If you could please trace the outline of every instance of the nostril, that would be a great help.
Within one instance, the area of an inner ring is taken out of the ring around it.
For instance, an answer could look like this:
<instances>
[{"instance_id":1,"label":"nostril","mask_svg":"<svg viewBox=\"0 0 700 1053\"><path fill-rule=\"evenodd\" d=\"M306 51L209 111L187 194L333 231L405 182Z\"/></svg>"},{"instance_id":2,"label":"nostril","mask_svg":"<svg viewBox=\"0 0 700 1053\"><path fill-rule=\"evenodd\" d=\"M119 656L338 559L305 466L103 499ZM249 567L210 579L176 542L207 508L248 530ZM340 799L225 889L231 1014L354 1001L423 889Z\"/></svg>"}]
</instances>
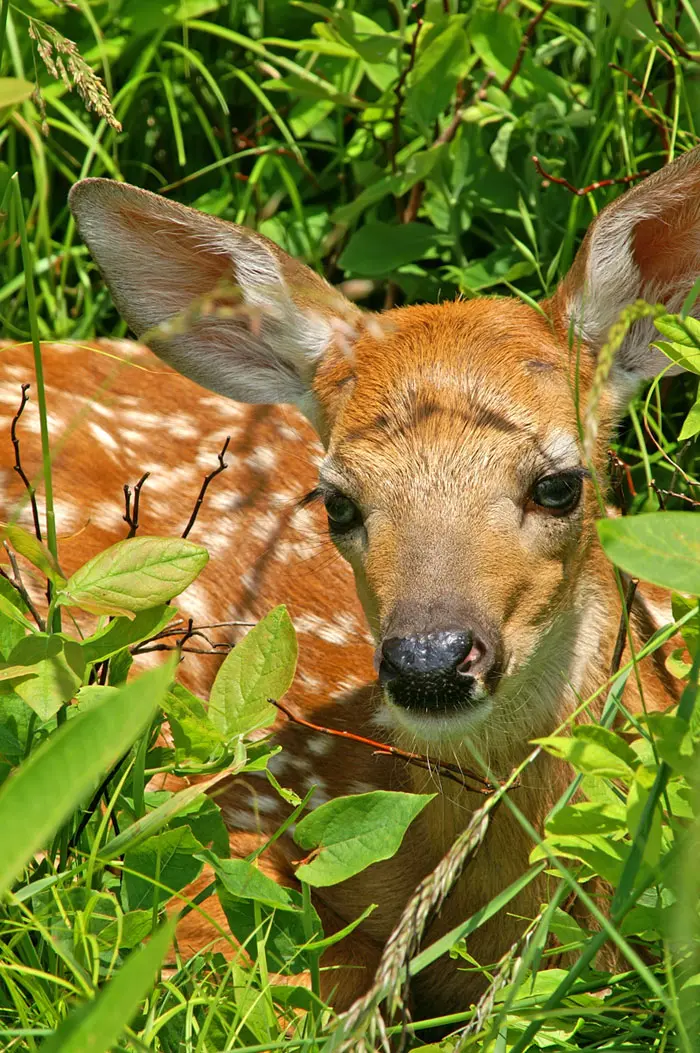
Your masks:
<instances>
[{"instance_id":1,"label":"nostril","mask_svg":"<svg viewBox=\"0 0 700 1053\"><path fill-rule=\"evenodd\" d=\"M472 674L477 666L483 661L486 653L486 649L482 643L477 639L473 639L469 651L463 659L457 666L456 671L461 674L466 675Z\"/></svg>"}]
</instances>

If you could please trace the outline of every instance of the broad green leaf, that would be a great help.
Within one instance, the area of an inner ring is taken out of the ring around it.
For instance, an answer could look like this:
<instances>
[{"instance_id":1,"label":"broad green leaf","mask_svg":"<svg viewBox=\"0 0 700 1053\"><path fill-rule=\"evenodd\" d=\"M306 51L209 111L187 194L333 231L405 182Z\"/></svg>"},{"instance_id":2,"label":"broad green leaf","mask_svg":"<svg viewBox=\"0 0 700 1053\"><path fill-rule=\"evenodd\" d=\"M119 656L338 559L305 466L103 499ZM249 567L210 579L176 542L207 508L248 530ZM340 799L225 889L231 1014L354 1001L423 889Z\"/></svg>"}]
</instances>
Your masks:
<instances>
[{"instance_id":1,"label":"broad green leaf","mask_svg":"<svg viewBox=\"0 0 700 1053\"><path fill-rule=\"evenodd\" d=\"M0 77L0 110L12 106L16 105L28 99L34 90L33 84L23 79L14 77Z\"/></svg>"},{"instance_id":2,"label":"broad green leaf","mask_svg":"<svg viewBox=\"0 0 700 1053\"><path fill-rule=\"evenodd\" d=\"M89 561L71 576L59 598L59 602L67 606L75 606L92 613L134 614L167 602L179 594L196 578L208 561L208 554L205 549L186 540L144 536L127 539L110 547Z\"/></svg>"},{"instance_id":3,"label":"broad green leaf","mask_svg":"<svg viewBox=\"0 0 700 1053\"><path fill-rule=\"evenodd\" d=\"M40 1046L40 1053L105 1053L114 1048L142 1002L152 988L174 934L175 921L171 920L157 931L149 942L131 954L119 971L115 973L93 1000L73 1011L61 1024L55 1033Z\"/></svg>"},{"instance_id":4,"label":"broad green leaf","mask_svg":"<svg viewBox=\"0 0 700 1053\"><path fill-rule=\"evenodd\" d=\"M175 891L182 889L197 877L202 868L202 861L196 856L204 850L187 826L171 830L167 830L142 842L125 854L123 883L125 906L128 910L145 909L169 900Z\"/></svg>"},{"instance_id":5,"label":"broad green leaf","mask_svg":"<svg viewBox=\"0 0 700 1053\"><path fill-rule=\"evenodd\" d=\"M679 365L683 369L693 373L700 374L700 348L687 345L675 342L661 341L655 341L652 346L660 350L673 362Z\"/></svg>"},{"instance_id":6,"label":"broad green leaf","mask_svg":"<svg viewBox=\"0 0 700 1053\"><path fill-rule=\"evenodd\" d=\"M297 878L317 887L333 885L362 871L372 864L392 857L398 849L409 825L433 798L434 794L423 795L388 791L375 791L369 793L336 798L318 807L297 824L293 839L301 848L310 852L312 857L296 869Z\"/></svg>"},{"instance_id":7,"label":"broad green leaf","mask_svg":"<svg viewBox=\"0 0 700 1053\"><path fill-rule=\"evenodd\" d=\"M50 719L64 703L72 699L80 686L85 667L84 659L78 643L62 636L38 632L21 638L10 652L7 665L0 665L0 680L23 678L14 685L14 690L37 714L44 721Z\"/></svg>"},{"instance_id":8,"label":"broad green leaf","mask_svg":"<svg viewBox=\"0 0 700 1053\"><path fill-rule=\"evenodd\" d=\"M615 752L608 748L606 744L586 735L574 734L570 736L553 736L533 740L554 756L564 759L580 772L613 778L632 778L633 771L629 763ZM577 732L584 730L585 727L576 729ZM630 751L632 758L636 761L634 754Z\"/></svg>"},{"instance_id":9,"label":"broad green leaf","mask_svg":"<svg viewBox=\"0 0 700 1053\"><path fill-rule=\"evenodd\" d=\"M129 950L144 942L151 933L153 922L152 911L132 911L124 913L119 921L115 920L104 927L101 932L101 939L105 946L111 949L116 946L120 949L125 949Z\"/></svg>"},{"instance_id":10,"label":"broad green leaf","mask_svg":"<svg viewBox=\"0 0 700 1053\"><path fill-rule=\"evenodd\" d=\"M0 894L8 889L23 867L94 788L97 782L140 735L149 723L173 676L174 660L169 660L157 668L147 672L120 691L118 696L77 716L53 733L5 783L0 791L0 826L4 848L0 854Z\"/></svg>"},{"instance_id":11,"label":"broad green leaf","mask_svg":"<svg viewBox=\"0 0 700 1053\"><path fill-rule=\"evenodd\" d=\"M238 898L257 901L269 907L287 911L293 911L298 909L289 890L281 886L252 863L244 859L219 859L209 852L201 855L213 868L222 886L229 895Z\"/></svg>"},{"instance_id":12,"label":"broad green leaf","mask_svg":"<svg viewBox=\"0 0 700 1053\"><path fill-rule=\"evenodd\" d=\"M419 39L416 60L407 80L406 113L413 118L421 129L428 128L450 103L458 82L465 73L469 59L469 38L465 28L465 15L454 15L446 20L445 28L437 32L423 33Z\"/></svg>"},{"instance_id":13,"label":"broad green leaf","mask_svg":"<svg viewBox=\"0 0 700 1053\"><path fill-rule=\"evenodd\" d=\"M361 276L383 276L395 270L402 265L422 259L436 244L435 232L433 228L421 223L410 223L393 225L381 222L366 224L354 233L339 260L339 265L345 269Z\"/></svg>"},{"instance_id":14,"label":"broad green leaf","mask_svg":"<svg viewBox=\"0 0 700 1053\"><path fill-rule=\"evenodd\" d=\"M599 520L597 526L601 545L610 560L631 575L675 591L700 595L700 516L678 511L666 511L633 517Z\"/></svg>"},{"instance_id":15,"label":"broad green leaf","mask_svg":"<svg viewBox=\"0 0 700 1053\"><path fill-rule=\"evenodd\" d=\"M208 714L213 725L228 739L271 724L275 719L276 711L267 700L271 698L279 701L293 682L297 658L297 640L291 620L285 607L279 606L273 610L238 643L227 657L220 668L211 690Z\"/></svg>"},{"instance_id":16,"label":"broad green leaf","mask_svg":"<svg viewBox=\"0 0 700 1053\"><path fill-rule=\"evenodd\" d=\"M47 547L37 539L35 535L15 524L0 524L0 538L7 538L14 549L24 557L58 588L64 587L66 580L56 560Z\"/></svg>"},{"instance_id":17,"label":"broad green leaf","mask_svg":"<svg viewBox=\"0 0 700 1053\"><path fill-rule=\"evenodd\" d=\"M117 617L95 633L81 642L86 663L92 663L109 658L118 652L154 636L167 626L177 613L175 608L163 604L141 611L132 618Z\"/></svg>"},{"instance_id":18,"label":"broad green leaf","mask_svg":"<svg viewBox=\"0 0 700 1053\"><path fill-rule=\"evenodd\" d=\"M194 758L203 762L222 749L224 739L222 733L211 720L203 702L181 684L176 684L166 698L163 707L167 713L176 749L187 758Z\"/></svg>"},{"instance_id":19,"label":"broad green leaf","mask_svg":"<svg viewBox=\"0 0 700 1053\"><path fill-rule=\"evenodd\" d=\"M685 419L679 434L679 440L684 440L692 438L700 433L700 395L690 409Z\"/></svg>"},{"instance_id":20,"label":"broad green leaf","mask_svg":"<svg viewBox=\"0 0 700 1053\"><path fill-rule=\"evenodd\" d=\"M654 319L654 324L657 330L670 341L688 348L700 348L700 321L690 316L682 320L678 317L673 315L664 315Z\"/></svg>"}]
</instances>

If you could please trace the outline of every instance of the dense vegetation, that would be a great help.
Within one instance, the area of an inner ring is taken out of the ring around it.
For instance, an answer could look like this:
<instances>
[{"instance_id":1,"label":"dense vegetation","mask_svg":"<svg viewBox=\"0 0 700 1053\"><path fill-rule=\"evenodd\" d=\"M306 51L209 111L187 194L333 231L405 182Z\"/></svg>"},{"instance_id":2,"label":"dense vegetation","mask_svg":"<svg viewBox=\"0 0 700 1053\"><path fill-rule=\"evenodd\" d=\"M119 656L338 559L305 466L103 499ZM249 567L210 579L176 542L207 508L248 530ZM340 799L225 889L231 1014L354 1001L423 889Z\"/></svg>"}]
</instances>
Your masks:
<instances>
[{"instance_id":1,"label":"dense vegetation","mask_svg":"<svg viewBox=\"0 0 700 1053\"><path fill-rule=\"evenodd\" d=\"M235 0L0 0L0 321L5 338L20 341L126 335L65 205L69 185L86 174L124 179L219 216L254 226L370 307L496 292L535 301L555 289L595 212L638 178L700 141L700 21L693 1L619 0L434 0L340 5ZM250 862L232 865L219 809L201 790L153 793L146 786L154 772L198 772L214 781L222 770L261 768L272 747L245 737L269 721L269 681L241 686L241 669L274 647L283 657L274 694L283 695L293 675L297 643L284 610L272 611L222 665L209 712L181 687L173 687L170 663L127 684L132 648L164 630L176 612L168 602L199 573L207 553L185 540L125 541L65 580L56 561L55 536L45 546L12 525L4 538L51 582L49 605L36 620L15 587L0 578L0 1039L7 1049L314 1050L329 1042L336 1019L316 995L322 933L308 894L327 862L308 866L299 896L265 884ZM700 1050L700 928L698 924L698 715L694 715L700 632L697 602L678 596L673 609L686 641L669 668L686 686L677 712L633 723L626 739L609 729L631 664L611 677L602 726L548 742L550 750L571 757L586 800L556 812L533 856L533 873L549 866L555 892L509 957L488 965L493 984L486 1001L455 1018L448 1051ZM700 325L686 318L658 326L691 371L680 379L658 378L633 404L613 450L611 499L632 512L613 539L627 569L685 593L700 595L700 531L692 512L700 501L697 384ZM165 902L197 875L207 860L232 927L248 952L229 962L208 952L182 959L153 983L172 933L162 925ZM571 892L582 896L593 873L616 888L611 917L599 920L629 965L612 979L591 964L601 937L583 930L562 908ZM348 841L336 881L369 865L385 846L359 843L347 812ZM649 514L657 513L643 560L633 565L624 544ZM96 616L93 635L81 641L59 618L66 605ZM404 830L423 802L381 801L396 830ZM270 984L269 973L311 971L312 990ZM345 1031L346 1048L376 1034L371 1011ZM578 957L575 969L551 968L550 934ZM477 920L467 919L450 952L470 963L468 935ZM155 744L166 716L175 734L173 751ZM119 577L121 605L106 595L105 578ZM238 707L215 704L238 690ZM443 950L423 951L422 966Z\"/></svg>"}]
</instances>

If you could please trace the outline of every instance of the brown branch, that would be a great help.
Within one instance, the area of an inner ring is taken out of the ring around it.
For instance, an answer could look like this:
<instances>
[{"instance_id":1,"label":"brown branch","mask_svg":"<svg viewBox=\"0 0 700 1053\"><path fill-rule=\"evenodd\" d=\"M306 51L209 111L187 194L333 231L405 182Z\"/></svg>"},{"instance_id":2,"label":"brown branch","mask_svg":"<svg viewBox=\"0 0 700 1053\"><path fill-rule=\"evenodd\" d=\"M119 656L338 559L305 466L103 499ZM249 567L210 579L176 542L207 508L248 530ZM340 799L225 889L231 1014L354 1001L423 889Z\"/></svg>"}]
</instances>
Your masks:
<instances>
[{"instance_id":1,"label":"brown branch","mask_svg":"<svg viewBox=\"0 0 700 1053\"><path fill-rule=\"evenodd\" d=\"M11 424L11 440L14 448L15 456L14 469L21 479L29 496L32 512L35 534L38 540L42 542L42 535L36 498L36 492L23 469L21 464L19 440L16 433L17 426L28 400L27 392L30 387L29 383L21 384L21 402Z\"/></svg>"},{"instance_id":2,"label":"brown branch","mask_svg":"<svg viewBox=\"0 0 700 1053\"><path fill-rule=\"evenodd\" d=\"M316 724L297 716L284 704L269 697L268 702L285 714L289 720L296 724L316 732L352 741L371 747L376 755L380 755L397 757L430 772L437 772L442 776L456 782L468 791L488 796L495 788L485 779L468 769L463 769L458 765L436 760L431 762L428 757L402 750L396 747L367 738L345 730L335 729ZM465 782L467 778L479 783L480 787L471 787Z\"/></svg>"},{"instance_id":3,"label":"brown branch","mask_svg":"<svg viewBox=\"0 0 700 1053\"><path fill-rule=\"evenodd\" d=\"M649 14L655 27L669 44L676 54L690 61L700 61L700 52L691 53L685 48L683 44L676 35L665 27L654 11L653 0L645 0L646 6Z\"/></svg>"},{"instance_id":4,"label":"brown branch","mask_svg":"<svg viewBox=\"0 0 700 1053\"><path fill-rule=\"evenodd\" d=\"M546 0L542 7L534 16L527 25L519 46L515 61L511 70L501 87L503 92L507 94L511 87L513 82L518 75L526 52L530 43L535 30L537 26L544 16L552 6L552 0Z\"/></svg>"},{"instance_id":5,"label":"brown branch","mask_svg":"<svg viewBox=\"0 0 700 1053\"><path fill-rule=\"evenodd\" d=\"M227 437L221 451L218 455L218 466L207 475L203 481L199 494L188 522L181 536L183 538L187 538L195 523L200 510L209 485L216 476L225 470L228 466L223 460L230 442L230 436Z\"/></svg>"},{"instance_id":6,"label":"brown branch","mask_svg":"<svg viewBox=\"0 0 700 1053\"><path fill-rule=\"evenodd\" d=\"M140 495L141 489L151 472L145 472L134 488L133 495L133 513L131 507L131 490L128 484L124 484L125 512L123 519L129 526L128 538L134 537L137 531L139 523L139 513Z\"/></svg>"},{"instance_id":7,"label":"brown branch","mask_svg":"<svg viewBox=\"0 0 700 1053\"><path fill-rule=\"evenodd\" d=\"M0 566L0 573L17 592L25 604L41 631L45 631L45 623L27 590L24 585L17 561L13 553L5 541L3 545L8 556L14 576L10 577L4 569Z\"/></svg>"},{"instance_id":8,"label":"brown branch","mask_svg":"<svg viewBox=\"0 0 700 1053\"><path fill-rule=\"evenodd\" d=\"M615 185L627 185L634 181L645 178L650 174L649 170L644 170L627 176L596 181L583 188L577 188L566 179L549 174L542 166L537 156L533 156L532 160L538 173L543 177L543 189L552 183L563 186L575 196L584 196L595 190Z\"/></svg>"},{"instance_id":9,"label":"brown branch","mask_svg":"<svg viewBox=\"0 0 700 1053\"><path fill-rule=\"evenodd\" d=\"M630 578L624 599L624 604L621 613L617 636L611 661L609 676L612 677L616 675L619 669L623 651L627 637L627 627L638 583L638 579Z\"/></svg>"},{"instance_id":10,"label":"brown branch","mask_svg":"<svg viewBox=\"0 0 700 1053\"><path fill-rule=\"evenodd\" d=\"M696 501L688 495L683 494L672 490L663 489L659 488L656 484L652 484L653 488L660 500L662 496L667 498L670 497L686 502L693 508L700 508L700 501Z\"/></svg>"}]
</instances>

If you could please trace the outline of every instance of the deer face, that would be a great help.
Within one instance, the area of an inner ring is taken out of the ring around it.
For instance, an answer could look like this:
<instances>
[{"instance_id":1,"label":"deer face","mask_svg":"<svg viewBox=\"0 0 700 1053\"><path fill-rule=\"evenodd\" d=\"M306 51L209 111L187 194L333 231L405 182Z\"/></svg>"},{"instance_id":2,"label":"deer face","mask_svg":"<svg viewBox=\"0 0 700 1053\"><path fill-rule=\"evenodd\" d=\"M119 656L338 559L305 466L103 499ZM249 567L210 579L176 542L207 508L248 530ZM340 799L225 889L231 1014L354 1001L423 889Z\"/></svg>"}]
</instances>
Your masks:
<instances>
[{"instance_id":1,"label":"deer face","mask_svg":"<svg viewBox=\"0 0 700 1053\"><path fill-rule=\"evenodd\" d=\"M87 180L75 186L70 203L81 231L133 330L174 367L209 388L246 402L295 402L315 424L327 450L315 496L326 505L331 537L354 571L359 592L377 643L376 662L384 703L384 719L420 741L458 740L478 729L521 738L551 720L568 684L572 701L585 667L597 655L607 609L592 525L597 509L581 444L582 420L601 348L621 309L644 296L677 310L700 269L700 151L695 149L604 209L591 227L570 273L541 312L519 301L492 299L405 308L369 319L311 271L290 259L264 237L108 180ZM639 382L667 362L649 347L650 325L642 321L631 328L605 376L593 464L600 467L608 430Z\"/></svg>"},{"instance_id":2,"label":"deer face","mask_svg":"<svg viewBox=\"0 0 700 1053\"><path fill-rule=\"evenodd\" d=\"M359 593L377 642L376 660L380 683L392 720L423 738L455 733L492 719L509 698L516 698L531 666L555 679L574 675L569 662L561 662L562 636L578 632L587 603L572 603L591 540L594 503L581 450L573 379L575 366L549 322L528 305L508 300L478 300L394 311L384 316L380 330L363 334L349 355L331 356L317 372L314 389L326 422L328 449L315 496L325 502L331 538L353 568Z\"/></svg>"}]
</instances>

